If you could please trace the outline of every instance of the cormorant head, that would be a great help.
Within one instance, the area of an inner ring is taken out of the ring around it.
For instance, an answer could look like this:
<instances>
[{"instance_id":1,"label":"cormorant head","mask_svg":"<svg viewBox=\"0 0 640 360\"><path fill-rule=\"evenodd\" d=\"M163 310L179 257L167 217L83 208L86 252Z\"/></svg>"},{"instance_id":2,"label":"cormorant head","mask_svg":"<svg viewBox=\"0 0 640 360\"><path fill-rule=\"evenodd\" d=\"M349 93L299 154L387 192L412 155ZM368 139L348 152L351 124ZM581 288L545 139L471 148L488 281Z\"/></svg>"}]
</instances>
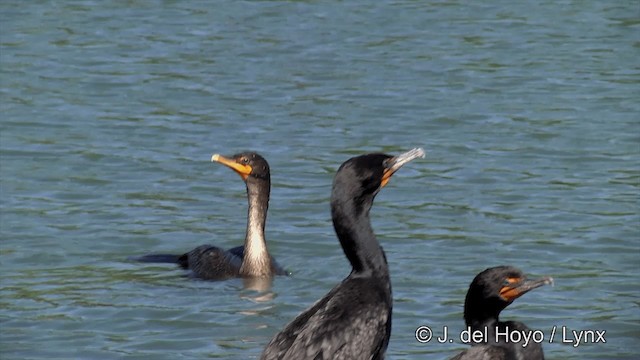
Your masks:
<instances>
[{"instance_id":1,"label":"cormorant head","mask_svg":"<svg viewBox=\"0 0 640 360\"><path fill-rule=\"evenodd\" d=\"M260 155L254 152L243 152L234 155L228 158L218 154L214 154L211 159L212 162L218 162L229 167L241 176L242 179L246 182L250 181L253 179L257 179L270 181L270 170L269 165L265 159Z\"/></svg>"},{"instance_id":2,"label":"cormorant head","mask_svg":"<svg viewBox=\"0 0 640 360\"><path fill-rule=\"evenodd\" d=\"M365 199L371 201L380 189L386 185L393 174L404 165L416 158L425 156L424 150L417 148L395 156L379 153L366 154L349 159L340 166L334 180L332 197L336 200L341 199L355 199L357 204L362 204L366 202Z\"/></svg>"},{"instance_id":3,"label":"cormorant head","mask_svg":"<svg viewBox=\"0 0 640 360\"><path fill-rule=\"evenodd\" d=\"M553 284L553 279L550 277L545 277L538 279L527 279L520 269L510 266L499 266L484 270L475 277L470 286L465 299L465 319L469 324L471 320L481 320L480 317L493 317L497 319L500 312L515 300L531 290L547 284Z\"/></svg>"}]
</instances>

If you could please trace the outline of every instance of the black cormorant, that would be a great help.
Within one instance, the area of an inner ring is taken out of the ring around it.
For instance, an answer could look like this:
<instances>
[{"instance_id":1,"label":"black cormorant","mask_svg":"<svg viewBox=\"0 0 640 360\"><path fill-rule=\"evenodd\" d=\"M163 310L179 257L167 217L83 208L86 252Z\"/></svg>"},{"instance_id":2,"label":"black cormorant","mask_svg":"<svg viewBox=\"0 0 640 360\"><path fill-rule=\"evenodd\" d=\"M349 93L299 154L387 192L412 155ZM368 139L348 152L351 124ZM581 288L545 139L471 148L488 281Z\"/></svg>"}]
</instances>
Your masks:
<instances>
[{"instance_id":1,"label":"black cormorant","mask_svg":"<svg viewBox=\"0 0 640 360\"><path fill-rule=\"evenodd\" d=\"M351 158L342 164L335 176L331 197L331 211L334 227L345 254L352 266L352 272L326 295L292 321L272 339L264 350L261 359L299 359L384 359L391 331L392 299L390 278L385 253L377 241L370 223L369 213L376 195L398 169L411 160L425 155L423 149L414 149L397 156L382 154L369 154Z\"/></svg>"},{"instance_id":2,"label":"black cormorant","mask_svg":"<svg viewBox=\"0 0 640 360\"><path fill-rule=\"evenodd\" d=\"M464 312L464 318L467 326L472 332L479 331L486 335L481 341L471 343L472 347L457 355L450 360L540 360L544 359L542 347L539 342L534 341L530 338L526 347L524 338L506 335L514 331L523 332L527 336L533 334L524 323L513 321L500 322L499 318L500 312L516 299L531 290L544 285L553 283L553 278L547 277L533 280L529 280L519 269L509 266L499 266L484 270L475 277L470 286L465 299ZM511 341L520 339L519 343Z\"/></svg>"}]
</instances>

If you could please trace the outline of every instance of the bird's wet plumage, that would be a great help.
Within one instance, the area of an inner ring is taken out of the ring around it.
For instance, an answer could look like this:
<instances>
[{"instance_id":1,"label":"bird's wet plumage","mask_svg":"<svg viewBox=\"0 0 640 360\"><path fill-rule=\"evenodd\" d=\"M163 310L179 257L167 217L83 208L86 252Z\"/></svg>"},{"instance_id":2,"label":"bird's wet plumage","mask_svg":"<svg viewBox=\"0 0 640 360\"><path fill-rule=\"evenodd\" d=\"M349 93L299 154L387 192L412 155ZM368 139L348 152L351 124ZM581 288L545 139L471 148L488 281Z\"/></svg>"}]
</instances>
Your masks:
<instances>
[{"instance_id":1,"label":"bird's wet plumage","mask_svg":"<svg viewBox=\"0 0 640 360\"><path fill-rule=\"evenodd\" d=\"M509 266L499 266L484 270L475 277L470 286L465 299L464 312L465 323L471 331L482 331L487 333L487 342L483 341L471 344L471 348L455 356L451 360L482 360L486 359L499 360L543 360L544 356L541 344L530 340L526 347L523 347L523 341L517 342L508 341L506 337L498 334L506 334L515 331L531 333L526 325L520 322L510 321L503 322L499 320L500 313L516 299L533 289L544 285L553 283L553 279L548 277L532 280L528 279L519 269Z\"/></svg>"},{"instance_id":2,"label":"bird's wet plumage","mask_svg":"<svg viewBox=\"0 0 640 360\"><path fill-rule=\"evenodd\" d=\"M391 332L392 301L390 277L385 254L376 239L369 220L369 211L378 192L388 181L392 174L407 162L425 155L421 149L416 149L394 157L384 154L371 154L355 157L342 164L335 176L331 198L331 210L334 227L345 254L352 266L352 271L344 280L321 299L287 325L281 332L274 336L263 352L261 359L383 359L385 354Z\"/></svg>"}]
</instances>

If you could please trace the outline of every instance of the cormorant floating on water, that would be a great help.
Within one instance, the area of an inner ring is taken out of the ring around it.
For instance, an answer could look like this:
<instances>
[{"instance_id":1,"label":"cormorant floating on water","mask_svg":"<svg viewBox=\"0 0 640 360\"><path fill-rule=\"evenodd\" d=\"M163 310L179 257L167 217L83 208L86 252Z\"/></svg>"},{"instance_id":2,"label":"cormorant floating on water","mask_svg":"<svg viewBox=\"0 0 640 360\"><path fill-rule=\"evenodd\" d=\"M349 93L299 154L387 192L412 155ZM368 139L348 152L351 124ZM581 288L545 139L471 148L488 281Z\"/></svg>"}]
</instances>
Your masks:
<instances>
[{"instance_id":1,"label":"cormorant floating on water","mask_svg":"<svg viewBox=\"0 0 640 360\"><path fill-rule=\"evenodd\" d=\"M524 323L513 321L499 322L499 313L516 299L531 290L547 284L553 284L553 279L549 277L532 280L527 279L519 269L509 266L499 266L484 270L475 277L470 286L465 299L464 312L464 318L467 326L472 332L478 330L487 333L486 342L471 343L472 347L457 355L450 360L544 360L542 345L530 339L526 347L523 347L524 341L514 342L508 339L519 339L515 337L506 337L507 332L524 331L528 337L531 332Z\"/></svg>"},{"instance_id":2,"label":"cormorant floating on water","mask_svg":"<svg viewBox=\"0 0 640 360\"><path fill-rule=\"evenodd\" d=\"M244 246L239 246L226 251L211 245L202 245L182 255L160 254L145 255L134 259L138 261L148 262L177 263L180 267L190 270L193 277L208 280L221 280L237 277L252 277L269 278L275 275L289 275L270 255L267 248L264 232L268 208L270 192L270 169L266 159L254 152L243 152L228 158L215 153L210 161L220 163L229 167L239 174L246 184L249 206L246 232Z\"/></svg>"}]
</instances>

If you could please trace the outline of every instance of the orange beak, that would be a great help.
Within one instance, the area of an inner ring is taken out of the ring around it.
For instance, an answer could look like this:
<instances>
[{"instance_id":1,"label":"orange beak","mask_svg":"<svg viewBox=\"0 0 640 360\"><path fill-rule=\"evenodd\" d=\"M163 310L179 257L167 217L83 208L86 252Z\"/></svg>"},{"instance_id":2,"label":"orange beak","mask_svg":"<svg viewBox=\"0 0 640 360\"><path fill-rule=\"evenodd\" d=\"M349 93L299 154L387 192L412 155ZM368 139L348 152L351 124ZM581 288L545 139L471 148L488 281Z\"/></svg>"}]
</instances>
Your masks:
<instances>
[{"instance_id":1,"label":"orange beak","mask_svg":"<svg viewBox=\"0 0 640 360\"><path fill-rule=\"evenodd\" d=\"M214 154L211 158L211 162L217 162L227 166L233 170L241 176L243 180L247 181L246 180L252 171L252 166L248 165L241 164L232 159L230 159L218 154Z\"/></svg>"},{"instance_id":2,"label":"orange beak","mask_svg":"<svg viewBox=\"0 0 640 360\"><path fill-rule=\"evenodd\" d=\"M500 293L500 297L506 301L511 302L531 290L547 284L553 284L553 278L549 277L545 277L540 279L532 280L513 278L506 279L511 283L501 288Z\"/></svg>"}]
</instances>

